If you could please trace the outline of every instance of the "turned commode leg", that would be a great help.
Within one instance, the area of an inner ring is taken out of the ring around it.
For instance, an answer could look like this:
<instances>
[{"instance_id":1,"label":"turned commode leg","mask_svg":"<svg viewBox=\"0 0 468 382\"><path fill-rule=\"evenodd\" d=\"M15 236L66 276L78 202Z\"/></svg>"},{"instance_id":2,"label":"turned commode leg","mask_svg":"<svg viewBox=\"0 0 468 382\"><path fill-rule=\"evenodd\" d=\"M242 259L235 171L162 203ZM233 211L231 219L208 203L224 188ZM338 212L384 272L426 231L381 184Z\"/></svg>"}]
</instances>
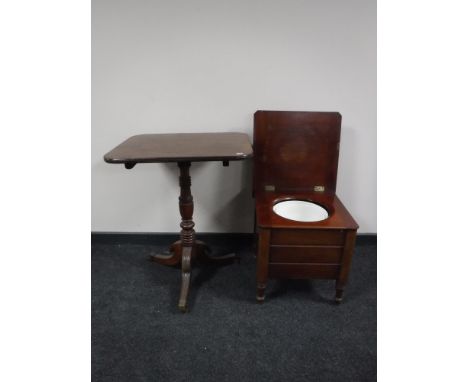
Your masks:
<instances>
[{"instance_id":1,"label":"turned commode leg","mask_svg":"<svg viewBox=\"0 0 468 382\"><path fill-rule=\"evenodd\" d=\"M265 298L265 293L266 285L268 278L269 249L270 235L270 230L266 229L260 229L258 234L259 236L259 241L257 253L257 270L256 277L257 289L256 298L259 303L263 302Z\"/></svg>"},{"instance_id":2,"label":"turned commode leg","mask_svg":"<svg viewBox=\"0 0 468 382\"><path fill-rule=\"evenodd\" d=\"M347 282L350 270L351 262L354 249L355 245L356 235L356 230L350 230L346 232L344 248L343 253L343 257L340 272L338 277L336 281L336 288L335 300L337 303L341 303L343 299L343 294L345 286Z\"/></svg>"}]
</instances>

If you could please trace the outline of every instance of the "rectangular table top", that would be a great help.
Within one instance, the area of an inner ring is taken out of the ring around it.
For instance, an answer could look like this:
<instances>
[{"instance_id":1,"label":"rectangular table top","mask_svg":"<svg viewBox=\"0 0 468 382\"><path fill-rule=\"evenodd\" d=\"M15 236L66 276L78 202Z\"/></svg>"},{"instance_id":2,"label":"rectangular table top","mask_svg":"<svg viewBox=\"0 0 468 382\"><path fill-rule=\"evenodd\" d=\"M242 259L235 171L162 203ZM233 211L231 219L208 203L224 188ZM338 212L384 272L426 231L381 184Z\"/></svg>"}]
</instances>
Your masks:
<instances>
[{"instance_id":1,"label":"rectangular table top","mask_svg":"<svg viewBox=\"0 0 468 382\"><path fill-rule=\"evenodd\" d=\"M109 163L145 163L195 161L222 161L241 160L253 156L253 151L247 134L241 133L177 133L175 134L145 134L132 136L109 152L104 156L104 160Z\"/></svg>"}]
</instances>

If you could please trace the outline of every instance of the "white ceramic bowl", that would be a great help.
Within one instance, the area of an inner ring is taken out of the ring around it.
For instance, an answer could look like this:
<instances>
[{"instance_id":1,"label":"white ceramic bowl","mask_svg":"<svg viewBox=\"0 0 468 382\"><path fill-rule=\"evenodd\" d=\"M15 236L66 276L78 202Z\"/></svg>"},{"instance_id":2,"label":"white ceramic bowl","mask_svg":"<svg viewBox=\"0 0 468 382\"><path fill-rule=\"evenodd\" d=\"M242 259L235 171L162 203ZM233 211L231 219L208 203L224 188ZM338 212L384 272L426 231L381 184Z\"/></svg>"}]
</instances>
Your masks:
<instances>
[{"instance_id":1,"label":"white ceramic bowl","mask_svg":"<svg viewBox=\"0 0 468 382\"><path fill-rule=\"evenodd\" d=\"M305 222L312 222L324 220L328 218L328 214L327 210L320 206L312 202L307 201L295 200L286 200L288 201L277 202L273 207L273 211L278 215L284 218L291 220Z\"/></svg>"}]
</instances>

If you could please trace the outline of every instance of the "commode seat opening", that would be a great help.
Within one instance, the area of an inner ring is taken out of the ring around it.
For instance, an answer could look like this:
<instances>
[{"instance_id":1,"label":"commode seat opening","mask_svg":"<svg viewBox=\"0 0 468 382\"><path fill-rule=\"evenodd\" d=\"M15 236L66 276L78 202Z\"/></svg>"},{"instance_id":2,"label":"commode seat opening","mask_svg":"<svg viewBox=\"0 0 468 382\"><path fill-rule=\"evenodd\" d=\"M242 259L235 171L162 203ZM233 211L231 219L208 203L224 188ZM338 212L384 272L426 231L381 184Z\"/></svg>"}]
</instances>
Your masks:
<instances>
[{"instance_id":1,"label":"commode seat opening","mask_svg":"<svg viewBox=\"0 0 468 382\"><path fill-rule=\"evenodd\" d=\"M321 221L327 219L329 215L327 210L321 206L315 203L309 201L299 200L287 200L276 203L273 207L273 211L278 215L286 219L291 220L303 222L312 222Z\"/></svg>"}]
</instances>

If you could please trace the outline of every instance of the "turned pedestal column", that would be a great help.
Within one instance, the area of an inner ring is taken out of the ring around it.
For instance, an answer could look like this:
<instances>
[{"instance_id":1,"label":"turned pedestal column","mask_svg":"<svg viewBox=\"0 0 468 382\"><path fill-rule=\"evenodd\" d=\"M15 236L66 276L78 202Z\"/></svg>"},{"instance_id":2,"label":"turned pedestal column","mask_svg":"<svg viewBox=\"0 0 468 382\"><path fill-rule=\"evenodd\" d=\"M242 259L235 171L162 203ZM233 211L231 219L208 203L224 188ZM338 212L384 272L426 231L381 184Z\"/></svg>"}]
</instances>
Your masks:
<instances>
[{"instance_id":1,"label":"turned pedestal column","mask_svg":"<svg viewBox=\"0 0 468 382\"><path fill-rule=\"evenodd\" d=\"M210 251L209 247L203 242L195 239L195 234L193 216L194 207L193 198L191 191L191 179L189 170L192 162L178 162L180 174L179 179L180 190L179 203L179 209L182 220L180 226L182 229L180 233L180 239L170 246L170 250L171 254L167 255L156 254L151 256L151 260L166 265L181 265L181 288L178 306L181 311L187 312L187 302L190 284L192 264L195 260L209 262L219 264L225 264L230 263L234 260L239 260L238 256L234 254L213 257L209 255Z\"/></svg>"}]
</instances>

